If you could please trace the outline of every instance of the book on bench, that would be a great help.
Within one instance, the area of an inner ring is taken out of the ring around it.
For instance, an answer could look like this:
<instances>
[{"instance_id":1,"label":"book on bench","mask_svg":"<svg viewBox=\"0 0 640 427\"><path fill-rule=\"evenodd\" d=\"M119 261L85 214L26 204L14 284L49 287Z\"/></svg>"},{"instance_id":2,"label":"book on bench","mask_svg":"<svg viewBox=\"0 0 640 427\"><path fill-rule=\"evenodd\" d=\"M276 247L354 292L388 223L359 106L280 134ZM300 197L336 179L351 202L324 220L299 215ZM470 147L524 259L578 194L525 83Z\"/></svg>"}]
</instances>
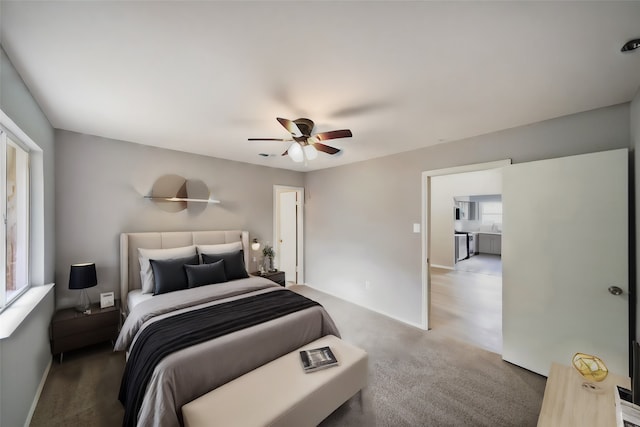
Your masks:
<instances>
[{"instance_id":1,"label":"book on bench","mask_svg":"<svg viewBox=\"0 0 640 427\"><path fill-rule=\"evenodd\" d=\"M306 373L312 372L338 365L338 362L330 347L326 346L318 348L300 351L300 355L303 368Z\"/></svg>"}]
</instances>

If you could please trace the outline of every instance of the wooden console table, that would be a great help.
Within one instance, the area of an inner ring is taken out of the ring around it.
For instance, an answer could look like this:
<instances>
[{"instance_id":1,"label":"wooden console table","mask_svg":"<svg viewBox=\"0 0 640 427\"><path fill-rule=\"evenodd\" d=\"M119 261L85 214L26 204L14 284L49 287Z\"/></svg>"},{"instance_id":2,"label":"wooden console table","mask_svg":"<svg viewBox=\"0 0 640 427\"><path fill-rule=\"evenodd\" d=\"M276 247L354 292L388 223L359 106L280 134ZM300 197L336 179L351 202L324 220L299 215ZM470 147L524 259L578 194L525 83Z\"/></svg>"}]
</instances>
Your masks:
<instances>
[{"instance_id":1,"label":"wooden console table","mask_svg":"<svg viewBox=\"0 0 640 427\"><path fill-rule=\"evenodd\" d=\"M583 387L586 380L572 367L560 365L553 363L547 381L541 410L538 422L538 427L554 427L558 426L569 427L586 427L590 426L599 427L616 427L616 421L614 395L614 385L619 385L626 388L630 388L630 379L610 373L605 380L599 383L595 383L598 389L594 390Z\"/></svg>"}]
</instances>

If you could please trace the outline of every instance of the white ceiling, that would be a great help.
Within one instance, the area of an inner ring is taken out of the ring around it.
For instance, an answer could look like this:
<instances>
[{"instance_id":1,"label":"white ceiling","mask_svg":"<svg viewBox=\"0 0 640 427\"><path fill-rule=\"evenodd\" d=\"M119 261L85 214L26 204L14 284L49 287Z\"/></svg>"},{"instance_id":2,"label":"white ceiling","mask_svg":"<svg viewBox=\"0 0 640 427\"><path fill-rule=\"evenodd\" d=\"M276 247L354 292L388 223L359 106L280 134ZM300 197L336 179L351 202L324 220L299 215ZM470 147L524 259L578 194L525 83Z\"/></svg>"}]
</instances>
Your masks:
<instances>
[{"instance_id":1,"label":"white ceiling","mask_svg":"<svg viewBox=\"0 0 640 427\"><path fill-rule=\"evenodd\" d=\"M55 128L274 167L308 171L369 159L629 101L640 86L640 51L621 53L620 48L626 41L640 37L640 2L423 2L379 1L319 2L63 1L1 1L0 40L5 50ZM327 143L344 150L339 156L321 155L307 165L294 163L287 157L259 157L259 153L281 154L288 146L282 142L247 142L248 137L288 137L275 118L309 117L316 122L316 131L350 128L355 136Z\"/></svg>"}]
</instances>

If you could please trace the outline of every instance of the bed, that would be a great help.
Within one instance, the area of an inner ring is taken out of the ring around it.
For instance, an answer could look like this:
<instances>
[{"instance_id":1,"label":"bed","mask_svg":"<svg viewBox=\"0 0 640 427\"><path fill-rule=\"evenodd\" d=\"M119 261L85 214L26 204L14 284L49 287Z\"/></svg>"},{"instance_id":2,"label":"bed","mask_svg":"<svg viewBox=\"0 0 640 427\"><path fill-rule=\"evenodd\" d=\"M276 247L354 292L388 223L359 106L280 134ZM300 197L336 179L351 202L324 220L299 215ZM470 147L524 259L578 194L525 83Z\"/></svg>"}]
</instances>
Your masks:
<instances>
[{"instance_id":1,"label":"bed","mask_svg":"<svg viewBox=\"0 0 640 427\"><path fill-rule=\"evenodd\" d=\"M124 425L171 427L182 425L181 406L248 372L325 335L340 335L334 323L322 306L261 277L248 276L245 271L236 278L229 270L225 270L230 280L214 284L202 284L189 288L171 289L171 274L165 274L163 269L182 263L188 257L148 259L153 268L156 294L148 293L148 280L144 270L149 268L139 256L185 251L195 245L199 262L210 256L215 261L208 264L180 265L187 273L190 286L193 272L219 270L220 265L227 266L236 265L237 257L241 258L243 268L247 265L250 252L247 232L238 230L220 231L125 233L121 234L121 303L125 320L114 349L127 352L127 361L119 398L125 407ZM233 259L225 250L230 247L242 249L232 253Z\"/></svg>"}]
</instances>

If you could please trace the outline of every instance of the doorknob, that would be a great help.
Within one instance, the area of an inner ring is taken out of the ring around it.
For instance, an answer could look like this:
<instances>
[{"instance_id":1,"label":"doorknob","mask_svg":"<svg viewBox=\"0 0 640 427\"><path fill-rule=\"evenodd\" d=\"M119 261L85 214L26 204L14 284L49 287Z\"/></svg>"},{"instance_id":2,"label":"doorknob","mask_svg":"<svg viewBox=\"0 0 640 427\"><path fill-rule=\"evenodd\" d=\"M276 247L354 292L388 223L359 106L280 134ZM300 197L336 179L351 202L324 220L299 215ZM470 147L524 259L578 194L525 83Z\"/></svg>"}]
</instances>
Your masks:
<instances>
[{"instance_id":1,"label":"doorknob","mask_svg":"<svg viewBox=\"0 0 640 427\"><path fill-rule=\"evenodd\" d=\"M620 287L616 286L610 286L608 289L609 292L613 295L620 295L624 292L623 291Z\"/></svg>"}]
</instances>

